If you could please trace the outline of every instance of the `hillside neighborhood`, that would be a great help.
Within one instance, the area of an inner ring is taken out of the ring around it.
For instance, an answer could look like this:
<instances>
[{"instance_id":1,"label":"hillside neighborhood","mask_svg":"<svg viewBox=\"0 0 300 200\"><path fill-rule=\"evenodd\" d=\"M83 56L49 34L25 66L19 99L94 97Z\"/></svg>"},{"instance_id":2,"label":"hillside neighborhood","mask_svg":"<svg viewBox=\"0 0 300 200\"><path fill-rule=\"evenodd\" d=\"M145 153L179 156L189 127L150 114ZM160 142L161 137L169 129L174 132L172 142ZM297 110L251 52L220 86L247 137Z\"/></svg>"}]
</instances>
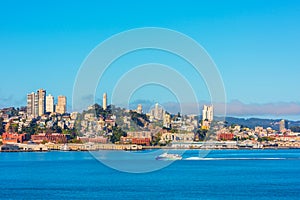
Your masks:
<instances>
[{"instance_id":1,"label":"hillside neighborhood","mask_svg":"<svg viewBox=\"0 0 300 200\"><path fill-rule=\"evenodd\" d=\"M30 151L59 150L84 150L117 149L133 150L147 148L173 148L212 149L267 148L300 148L300 132L299 127L295 126L288 128L290 122L282 120L272 124L273 127L278 127L277 129L270 127L256 126L253 128L220 120L213 116L214 110L213 106L203 106L203 110L201 115L192 115L172 114L163 109L158 103L153 106L149 113L144 113L143 108L140 103L135 110L129 110L111 105L107 105L107 97L104 93L102 105L96 104L90 106L85 110L80 113L76 112L67 113L66 108L66 97L60 96L58 100L58 105L54 105L53 97L46 96L45 90L41 89L36 93L28 94L27 103L27 107L16 108L12 107L8 108L4 108L0 110L0 117L1 151Z\"/></svg>"}]
</instances>

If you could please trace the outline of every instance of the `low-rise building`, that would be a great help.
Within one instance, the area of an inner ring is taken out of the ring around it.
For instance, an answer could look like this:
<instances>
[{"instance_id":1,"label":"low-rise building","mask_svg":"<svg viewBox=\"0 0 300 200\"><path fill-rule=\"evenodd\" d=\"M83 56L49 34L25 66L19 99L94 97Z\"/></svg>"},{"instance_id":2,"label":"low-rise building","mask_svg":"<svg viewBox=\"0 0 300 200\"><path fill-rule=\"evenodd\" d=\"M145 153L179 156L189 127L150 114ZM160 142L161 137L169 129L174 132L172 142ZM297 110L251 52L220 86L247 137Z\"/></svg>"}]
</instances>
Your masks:
<instances>
[{"instance_id":1,"label":"low-rise building","mask_svg":"<svg viewBox=\"0 0 300 200\"><path fill-rule=\"evenodd\" d=\"M137 131L135 132L128 132L126 137L122 136L120 139L121 143L127 144L131 144L144 145L149 146L152 140L152 133L149 131Z\"/></svg>"},{"instance_id":2,"label":"low-rise building","mask_svg":"<svg viewBox=\"0 0 300 200\"><path fill-rule=\"evenodd\" d=\"M99 137L90 138L88 137L78 137L76 138L84 143L89 143L87 142L96 143L100 143L104 144L108 143L108 138L106 138L101 136Z\"/></svg>"},{"instance_id":3,"label":"low-rise building","mask_svg":"<svg viewBox=\"0 0 300 200\"><path fill-rule=\"evenodd\" d=\"M171 141L172 142L190 142L194 140L194 133L190 132L186 133L178 133L164 132L166 133L162 133L161 138L161 142L163 143Z\"/></svg>"},{"instance_id":4,"label":"low-rise building","mask_svg":"<svg viewBox=\"0 0 300 200\"><path fill-rule=\"evenodd\" d=\"M14 143L23 143L21 142L25 141L26 137L26 134L10 133L3 133L2 136L2 142L3 144Z\"/></svg>"},{"instance_id":5,"label":"low-rise building","mask_svg":"<svg viewBox=\"0 0 300 200\"><path fill-rule=\"evenodd\" d=\"M68 139L68 135L56 133L49 134L41 133L40 134L34 135L31 136L31 140L36 143L46 142L59 143L66 143L69 138Z\"/></svg>"},{"instance_id":6,"label":"low-rise building","mask_svg":"<svg viewBox=\"0 0 300 200\"><path fill-rule=\"evenodd\" d=\"M232 133L218 133L217 136L217 140L232 140L234 138L234 134Z\"/></svg>"}]
</instances>

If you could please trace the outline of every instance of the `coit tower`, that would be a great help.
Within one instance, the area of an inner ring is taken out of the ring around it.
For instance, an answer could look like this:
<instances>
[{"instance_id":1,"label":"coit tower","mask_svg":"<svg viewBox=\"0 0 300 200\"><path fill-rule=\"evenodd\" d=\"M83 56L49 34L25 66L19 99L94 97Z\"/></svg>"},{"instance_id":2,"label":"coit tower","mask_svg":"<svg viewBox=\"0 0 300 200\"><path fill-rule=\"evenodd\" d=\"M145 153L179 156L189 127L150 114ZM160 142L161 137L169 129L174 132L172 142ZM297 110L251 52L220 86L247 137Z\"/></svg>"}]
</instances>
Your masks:
<instances>
[{"instance_id":1,"label":"coit tower","mask_svg":"<svg viewBox=\"0 0 300 200\"><path fill-rule=\"evenodd\" d=\"M103 110L106 110L107 108L107 95L105 92L103 95L103 102L102 107L103 105Z\"/></svg>"}]
</instances>

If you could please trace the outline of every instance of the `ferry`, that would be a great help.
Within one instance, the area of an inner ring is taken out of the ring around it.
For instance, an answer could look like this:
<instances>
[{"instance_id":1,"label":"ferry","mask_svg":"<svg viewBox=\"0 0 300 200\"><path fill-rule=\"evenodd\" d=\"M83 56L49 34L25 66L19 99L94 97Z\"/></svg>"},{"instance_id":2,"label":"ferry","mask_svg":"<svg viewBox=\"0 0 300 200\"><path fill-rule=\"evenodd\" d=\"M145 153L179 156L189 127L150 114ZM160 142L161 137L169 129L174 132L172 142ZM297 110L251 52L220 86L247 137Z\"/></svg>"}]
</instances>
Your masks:
<instances>
[{"instance_id":1,"label":"ferry","mask_svg":"<svg viewBox=\"0 0 300 200\"><path fill-rule=\"evenodd\" d=\"M156 160L182 160L182 156L181 156L178 154L172 154L164 153L156 157Z\"/></svg>"}]
</instances>

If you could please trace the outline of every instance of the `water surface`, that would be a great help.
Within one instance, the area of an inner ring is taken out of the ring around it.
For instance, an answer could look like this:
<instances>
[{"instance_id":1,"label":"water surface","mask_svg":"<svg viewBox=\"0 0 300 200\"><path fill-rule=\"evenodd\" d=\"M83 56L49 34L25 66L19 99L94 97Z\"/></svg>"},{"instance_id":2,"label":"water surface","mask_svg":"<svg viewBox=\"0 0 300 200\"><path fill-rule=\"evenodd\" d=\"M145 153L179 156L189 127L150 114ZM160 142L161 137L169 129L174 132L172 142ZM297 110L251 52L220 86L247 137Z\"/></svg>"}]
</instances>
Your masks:
<instances>
[{"instance_id":1,"label":"water surface","mask_svg":"<svg viewBox=\"0 0 300 200\"><path fill-rule=\"evenodd\" d=\"M300 150L215 150L210 152L206 159L197 159L198 151L190 150L183 155L184 159L173 163L168 167L151 173L135 174L125 173L109 168L93 158L89 152L55 152L23 153L0 153L0 168L1 172L0 181L0 199L300 199Z\"/></svg>"}]
</instances>

